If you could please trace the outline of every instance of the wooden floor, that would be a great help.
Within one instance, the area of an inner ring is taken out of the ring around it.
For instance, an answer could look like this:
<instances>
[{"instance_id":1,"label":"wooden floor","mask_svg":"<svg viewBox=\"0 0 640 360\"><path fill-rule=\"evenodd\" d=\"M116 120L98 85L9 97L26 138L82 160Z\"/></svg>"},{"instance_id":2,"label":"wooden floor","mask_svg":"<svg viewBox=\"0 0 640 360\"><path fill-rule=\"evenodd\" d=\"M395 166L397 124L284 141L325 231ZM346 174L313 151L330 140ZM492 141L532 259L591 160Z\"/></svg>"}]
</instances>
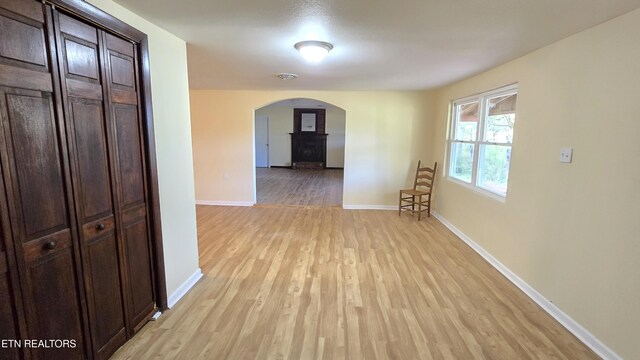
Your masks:
<instances>
[{"instance_id":1,"label":"wooden floor","mask_svg":"<svg viewBox=\"0 0 640 360\"><path fill-rule=\"evenodd\" d=\"M274 204L285 205L310 206L342 206L343 186L343 170L337 169L315 170L275 168L256 168L257 204L262 205L270 205Z\"/></svg>"},{"instance_id":2,"label":"wooden floor","mask_svg":"<svg viewBox=\"0 0 640 360\"><path fill-rule=\"evenodd\" d=\"M387 211L343 210L338 208L254 207L231 207L199 206L197 210L200 260L205 276L175 307L144 327L139 334L115 354L115 359L457 359L598 359L594 354L434 218L418 221L410 215Z\"/></svg>"}]
</instances>

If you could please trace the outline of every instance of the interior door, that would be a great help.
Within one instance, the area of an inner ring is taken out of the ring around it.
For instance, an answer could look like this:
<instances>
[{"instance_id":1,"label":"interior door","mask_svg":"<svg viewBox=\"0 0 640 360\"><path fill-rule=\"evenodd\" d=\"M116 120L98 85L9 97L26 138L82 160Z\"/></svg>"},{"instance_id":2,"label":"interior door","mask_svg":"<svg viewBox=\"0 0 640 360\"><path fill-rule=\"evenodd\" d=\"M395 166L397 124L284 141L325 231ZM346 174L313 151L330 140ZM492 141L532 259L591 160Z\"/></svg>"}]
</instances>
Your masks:
<instances>
[{"instance_id":1,"label":"interior door","mask_svg":"<svg viewBox=\"0 0 640 360\"><path fill-rule=\"evenodd\" d=\"M261 116L255 115L255 151L256 167L260 167L264 168L269 167L269 116Z\"/></svg>"},{"instance_id":2,"label":"interior door","mask_svg":"<svg viewBox=\"0 0 640 360\"><path fill-rule=\"evenodd\" d=\"M127 317L129 332L136 333L156 310L153 267L148 208L148 196L145 151L141 119L140 90L138 74L137 49L132 43L107 33L103 33L105 43L104 64L106 75L106 93L108 97L109 127L112 134L112 147L114 154L114 172L116 183L116 214L118 226L118 233L123 250L124 285L126 290L129 313Z\"/></svg>"},{"instance_id":3,"label":"interior door","mask_svg":"<svg viewBox=\"0 0 640 360\"><path fill-rule=\"evenodd\" d=\"M50 13L43 11L43 5L35 1L1 1L0 6L0 106L0 157L5 181L9 220L20 274L29 339L65 339L75 341L75 347L38 347L30 350L36 359L85 359L88 353L83 342L86 337L84 301L84 291L79 274L79 256L71 187L66 156L65 136L59 100L55 93L59 86L57 73L53 34Z\"/></svg>"},{"instance_id":4,"label":"interior door","mask_svg":"<svg viewBox=\"0 0 640 360\"><path fill-rule=\"evenodd\" d=\"M126 341L125 318L125 309L122 291L120 257L120 249L117 242L112 189L113 176L109 162L110 158L106 107L103 94L104 68L101 64L103 45L102 33L92 26L61 13L54 12L54 17L63 86L62 86L71 163L71 169L82 253L85 285L87 293L92 341L96 358L105 359Z\"/></svg>"}]
</instances>

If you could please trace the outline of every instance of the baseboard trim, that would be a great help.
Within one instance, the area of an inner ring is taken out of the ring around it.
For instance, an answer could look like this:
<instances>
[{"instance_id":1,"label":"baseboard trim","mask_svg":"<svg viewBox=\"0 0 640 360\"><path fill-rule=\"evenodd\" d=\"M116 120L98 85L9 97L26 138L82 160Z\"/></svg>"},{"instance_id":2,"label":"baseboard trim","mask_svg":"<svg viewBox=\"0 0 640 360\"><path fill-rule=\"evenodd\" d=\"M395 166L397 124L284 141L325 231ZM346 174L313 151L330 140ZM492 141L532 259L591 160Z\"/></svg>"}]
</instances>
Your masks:
<instances>
[{"instance_id":1,"label":"baseboard trim","mask_svg":"<svg viewBox=\"0 0 640 360\"><path fill-rule=\"evenodd\" d=\"M290 166L277 166L271 165L273 166L269 166L269 168L286 169L291 169L294 167ZM344 170L344 167L324 167L323 170Z\"/></svg>"},{"instance_id":2,"label":"baseboard trim","mask_svg":"<svg viewBox=\"0 0 640 360\"><path fill-rule=\"evenodd\" d=\"M167 303L169 309L173 308L175 304L177 304L182 297L187 294L187 292L203 277L203 273L199 267L193 274L168 297L168 305Z\"/></svg>"},{"instance_id":3,"label":"baseboard trim","mask_svg":"<svg viewBox=\"0 0 640 360\"><path fill-rule=\"evenodd\" d=\"M604 360L623 360L623 359L586 329L559 308L554 304L513 272L474 241L437 212L432 212L432 215L481 256L543 309L559 322L563 326Z\"/></svg>"},{"instance_id":4,"label":"baseboard trim","mask_svg":"<svg viewBox=\"0 0 640 360\"><path fill-rule=\"evenodd\" d=\"M398 208L397 206L393 205L349 205L343 204L343 209L352 210L397 210Z\"/></svg>"},{"instance_id":5,"label":"baseboard trim","mask_svg":"<svg viewBox=\"0 0 640 360\"><path fill-rule=\"evenodd\" d=\"M252 202L248 202L226 201L221 201L201 200L196 200L196 205L200 205L221 206L252 206L255 204Z\"/></svg>"}]
</instances>

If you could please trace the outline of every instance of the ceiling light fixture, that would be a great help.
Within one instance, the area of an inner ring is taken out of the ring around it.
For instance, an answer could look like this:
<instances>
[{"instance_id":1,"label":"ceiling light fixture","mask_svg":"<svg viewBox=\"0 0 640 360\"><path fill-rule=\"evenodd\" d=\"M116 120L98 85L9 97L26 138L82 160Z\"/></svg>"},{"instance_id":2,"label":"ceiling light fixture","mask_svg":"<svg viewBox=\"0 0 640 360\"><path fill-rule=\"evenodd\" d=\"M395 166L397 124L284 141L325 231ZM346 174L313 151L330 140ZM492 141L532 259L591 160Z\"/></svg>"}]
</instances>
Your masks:
<instances>
[{"instance_id":1,"label":"ceiling light fixture","mask_svg":"<svg viewBox=\"0 0 640 360\"><path fill-rule=\"evenodd\" d=\"M306 60L312 63L317 63L321 61L326 57L329 52L333 47L333 45L327 42L319 41L303 41L295 44L294 46L301 54Z\"/></svg>"}]
</instances>

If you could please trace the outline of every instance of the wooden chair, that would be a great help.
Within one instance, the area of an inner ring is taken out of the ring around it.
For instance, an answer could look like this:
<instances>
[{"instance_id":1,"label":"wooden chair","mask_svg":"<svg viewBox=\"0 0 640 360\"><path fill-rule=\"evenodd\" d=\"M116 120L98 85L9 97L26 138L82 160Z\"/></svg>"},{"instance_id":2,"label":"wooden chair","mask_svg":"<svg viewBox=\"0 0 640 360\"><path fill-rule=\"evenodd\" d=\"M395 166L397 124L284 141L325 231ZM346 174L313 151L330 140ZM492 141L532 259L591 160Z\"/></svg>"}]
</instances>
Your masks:
<instances>
[{"instance_id":1,"label":"wooden chair","mask_svg":"<svg viewBox=\"0 0 640 360\"><path fill-rule=\"evenodd\" d=\"M427 211L427 216L430 217L431 203L431 196L436 174L437 162L434 163L433 168L425 167L421 167L421 161L418 162L414 184L412 189L399 190L399 217L403 210L412 212L412 214L418 213L418 220L420 221L422 212Z\"/></svg>"}]
</instances>

